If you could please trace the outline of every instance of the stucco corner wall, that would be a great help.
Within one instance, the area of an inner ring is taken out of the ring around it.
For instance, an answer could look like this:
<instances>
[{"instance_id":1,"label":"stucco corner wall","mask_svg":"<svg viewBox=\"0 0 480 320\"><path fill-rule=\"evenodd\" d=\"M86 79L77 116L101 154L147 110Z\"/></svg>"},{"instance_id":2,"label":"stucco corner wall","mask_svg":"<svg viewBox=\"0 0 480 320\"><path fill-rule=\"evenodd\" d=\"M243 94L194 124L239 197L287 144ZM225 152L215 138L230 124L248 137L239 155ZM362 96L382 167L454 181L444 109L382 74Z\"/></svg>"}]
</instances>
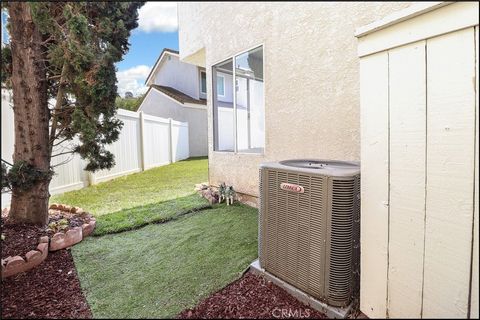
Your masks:
<instances>
[{"instance_id":1,"label":"stucco corner wall","mask_svg":"<svg viewBox=\"0 0 480 320\"><path fill-rule=\"evenodd\" d=\"M292 158L313 158L347 160L360 160L359 77L359 60L357 56L357 40L354 35L356 28L379 19L391 13L409 6L410 2L360 2L356 3L326 2L322 3L180 3L178 7L180 49L181 59L204 49L208 88L212 88L211 77L211 66L237 53L260 44L264 44L265 114L265 153L261 155L248 155L218 152L213 151L212 97L209 89L208 109L209 180L213 185L224 181L235 186L239 192L258 196L258 165L263 162Z\"/></svg>"},{"instance_id":2,"label":"stucco corner wall","mask_svg":"<svg viewBox=\"0 0 480 320\"><path fill-rule=\"evenodd\" d=\"M208 12L204 12L206 8L200 3L184 2L178 2L177 5L179 32L179 46L180 60L205 67L205 61L201 61L197 56L204 59L204 42L202 30L202 17ZM195 61L188 61L192 57L197 57L192 59Z\"/></svg>"}]
</instances>

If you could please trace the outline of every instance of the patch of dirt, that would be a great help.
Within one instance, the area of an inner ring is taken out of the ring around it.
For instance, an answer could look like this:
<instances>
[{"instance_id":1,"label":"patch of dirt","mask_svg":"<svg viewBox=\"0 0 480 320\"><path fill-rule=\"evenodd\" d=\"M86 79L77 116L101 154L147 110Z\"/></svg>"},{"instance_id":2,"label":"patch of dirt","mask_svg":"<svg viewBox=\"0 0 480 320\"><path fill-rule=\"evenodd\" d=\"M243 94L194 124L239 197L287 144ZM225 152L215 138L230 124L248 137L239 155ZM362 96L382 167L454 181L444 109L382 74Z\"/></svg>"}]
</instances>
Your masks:
<instances>
[{"instance_id":1,"label":"patch of dirt","mask_svg":"<svg viewBox=\"0 0 480 320\"><path fill-rule=\"evenodd\" d=\"M202 318L207 319L230 318L257 318L270 319L274 318L287 319L326 319L325 315L300 302L281 288L259 276L257 276L249 272L239 279L230 284L226 287L202 301L198 305L192 309L186 309L179 314L176 318L185 319Z\"/></svg>"},{"instance_id":2,"label":"patch of dirt","mask_svg":"<svg viewBox=\"0 0 480 320\"><path fill-rule=\"evenodd\" d=\"M91 318L92 316L86 300L81 290L80 284L71 254L69 250L60 250L56 252L50 252L47 258L43 263L31 270L2 280L1 301L2 308L1 315L2 319L5 318Z\"/></svg>"},{"instance_id":3,"label":"patch of dirt","mask_svg":"<svg viewBox=\"0 0 480 320\"><path fill-rule=\"evenodd\" d=\"M5 258L9 256L14 256L19 255L25 259L25 255L28 251L36 249L41 237L47 235L46 229L34 225L24 224L11 224L2 217L1 222L1 232L5 237L5 239L1 241L1 257Z\"/></svg>"}]
</instances>

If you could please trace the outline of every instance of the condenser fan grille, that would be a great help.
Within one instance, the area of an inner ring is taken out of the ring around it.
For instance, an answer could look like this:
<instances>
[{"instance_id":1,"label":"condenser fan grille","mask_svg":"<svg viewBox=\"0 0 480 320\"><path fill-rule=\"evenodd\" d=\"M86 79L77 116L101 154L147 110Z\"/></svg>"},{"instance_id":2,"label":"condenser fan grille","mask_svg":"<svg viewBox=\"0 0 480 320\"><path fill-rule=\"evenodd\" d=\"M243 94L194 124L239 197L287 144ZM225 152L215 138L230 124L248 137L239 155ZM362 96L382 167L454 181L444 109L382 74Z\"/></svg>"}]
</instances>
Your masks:
<instances>
[{"instance_id":1,"label":"condenser fan grille","mask_svg":"<svg viewBox=\"0 0 480 320\"><path fill-rule=\"evenodd\" d=\"M326 176L301 173L301 167L298 171L264 167L260 171L260 190L261 194L259 222L259 253L261 266L269 272L316 298L324 300L333 305L342 306L348 303L355 287L352 283L358 280L354 273L358 268L358 255L354 248L358 244L359 228L355 225L359 219L355 213L359 207L357 195L359 191L359 176L337 178ZM286 183L289 187L283 188Z\"/></svg>"},{"instance_id":2,"label":"condenser fan grille","mask_svg":"<svg viewBox=\"0 0 480 320\"><path fill-rule=\"evenodd\" d=\"M323 201L324 178L274 171L268 171L266 184L262 182L262 188L266 188L266 196L261 205L266 211L260 224L264 231L264 237L260 236L261 250L264 256L264 263L269 271L274 274L306 291L310 291L317 295L324 295L324 270L326 226L325 222L325 207ZM282 183L300 184L304 189L303 193L290 192L279 188Z\"/></svg>"}]
</instances>

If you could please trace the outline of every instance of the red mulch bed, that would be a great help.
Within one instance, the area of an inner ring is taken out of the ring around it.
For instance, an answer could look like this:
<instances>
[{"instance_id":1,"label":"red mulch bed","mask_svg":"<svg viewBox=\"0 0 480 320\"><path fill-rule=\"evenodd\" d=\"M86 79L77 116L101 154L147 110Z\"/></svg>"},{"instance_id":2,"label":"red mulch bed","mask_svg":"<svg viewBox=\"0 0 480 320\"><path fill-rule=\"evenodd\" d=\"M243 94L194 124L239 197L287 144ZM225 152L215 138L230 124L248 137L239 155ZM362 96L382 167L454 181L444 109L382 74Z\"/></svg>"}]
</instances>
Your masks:
<instances>
[{"instance_id":1,"label":"red mulch bed","mask_svg":"<svg viewBox=\"0 0 480 320\"><path fill-rule=\"evenodd\" d=\"M1 233L6 237L1 243L1 257L4 258L11 256L19 255L25 259L25 254L31 250L35 250L41 237L47 235L51 237L59 230L51 230L47 227L42 228L34 225L24 224L18 224L10 223L6 212L2 212L1 225ZM81 227L84 223L88 223L91 219L91 215L87 213L79 214L75 214L63 211L50 209L49 212L49 223L58 221L62 219L66 219L69 222L65 229L61 230L64 232L75 227Z\"/></svg>"},{"instance_id":2,"label":"red mulch bed","mask_svg":"<svg viewBox=\"0 0 480 320\"><path fill-rule=\"evenodd\" d=\"M46 260L32 270L9 277L1 281L1 318L89 318L93 317L81 289L72 257L69 250L60 250L56 252L49 252ZM7 211L2 211L1 232L6 237L1 243L1 257L20 255L25 259L25 255L28 251L36 249L41 236L53 233L45 228L24 224L12 224L8 222ZM55 221L66 217L69 221L69 227L81 225L84 217L75 217L67 213L51 212L50 221Z\"/></svg>"},{"instance_id":3,"label":"red mulch bed","mask_svg":"<svg viewBox=\"0 0 480 320\"><path fill-rule=\"evenodd\" d=\"M9 256L14 256L19 255L25 259L25 255L28 251L36 249L40 239L40 237L47 235L45 228L41 228L37 226L25 224L7 224L2 217L1 228L1 233L5 236L5 240L2 240L1 245L1 257L5 258Z\"/></svg>"},{"instance_id":4,"label":"red mulch bed","mask_svg":"<svg viewBox=\"0 0 480 320\"><path fill-rule=\"evenodd\" d=\"M265 319L280 318L286 318L291 319L295 318L310 319L326 319L325 315L300 302L281 288L259 276L257 276L249 272L239 279L218 292L205 299L192 309L187 309L181 312L177 317L182 319L201 318L205 319L224 318L261 318Z\"/></svg>"},{"instance_id":5,"label":"red mulch bed","mask_svg":"<svg viewBox=\"0 0 480 320\"><path fill-rule=\"evenodd\" d=\"M0 318L91 318L92 316L89 307L81 289L72 257L69 250L60 250L56 252L49 252L47 259L41 264L30 271L9 277L2 281L1 305L2 309Z\"/></svg>"}]
</instances>

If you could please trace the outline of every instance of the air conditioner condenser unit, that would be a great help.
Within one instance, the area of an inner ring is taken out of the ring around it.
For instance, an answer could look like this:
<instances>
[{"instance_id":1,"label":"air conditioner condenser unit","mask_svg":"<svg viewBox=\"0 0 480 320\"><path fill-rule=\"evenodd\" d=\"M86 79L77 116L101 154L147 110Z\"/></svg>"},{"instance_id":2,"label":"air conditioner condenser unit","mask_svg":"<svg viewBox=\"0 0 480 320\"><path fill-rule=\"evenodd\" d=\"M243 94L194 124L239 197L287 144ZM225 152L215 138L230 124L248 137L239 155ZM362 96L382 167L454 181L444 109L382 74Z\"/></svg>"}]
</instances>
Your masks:
<instances>
[{"instance_id":1,"label":"air conditioner condenser unit","mask_svg":"<svg viewBox=\"0 0 480 320\"><path fill-rule=\"evenodd\" d=\"M318 160L288 160L278 162L261 164L260 169L259 264L268 272L316 298L334 306L347 306L359 289L360 187L360 166L358 162Z\"/></svg>"}]
</instances>

